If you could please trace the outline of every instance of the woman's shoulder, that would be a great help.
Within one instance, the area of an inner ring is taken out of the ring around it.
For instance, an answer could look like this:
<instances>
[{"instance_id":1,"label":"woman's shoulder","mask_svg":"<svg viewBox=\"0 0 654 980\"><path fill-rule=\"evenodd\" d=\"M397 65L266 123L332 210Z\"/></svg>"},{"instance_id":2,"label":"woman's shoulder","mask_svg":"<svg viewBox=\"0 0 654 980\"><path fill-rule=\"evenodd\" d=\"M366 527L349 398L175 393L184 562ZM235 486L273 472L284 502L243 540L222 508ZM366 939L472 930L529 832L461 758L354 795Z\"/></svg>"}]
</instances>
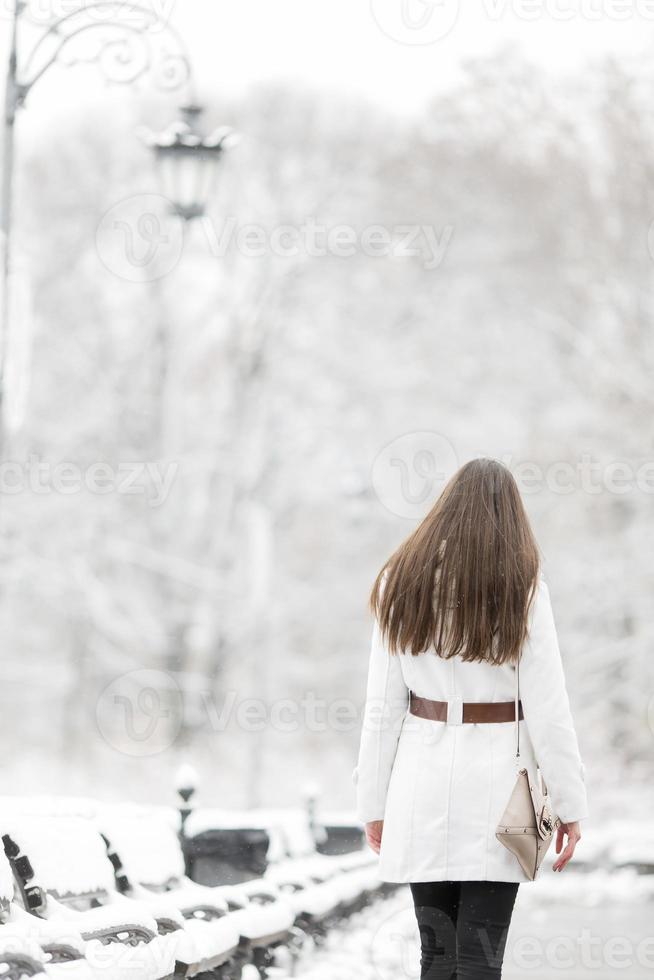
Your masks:
<instances>
[{"instance_id":1,"label":"woman's shoulder","mask_svg":"<svg viewBox=\"0 0 654 980\"><path fill-rule=\"evenodd\" d=\"M549 588L544 578L539 574L535 584L533 594L528 612L528 630L531 635L538 624L545 621L550 614L551 604Z\"/></svg>"}]
</instances>

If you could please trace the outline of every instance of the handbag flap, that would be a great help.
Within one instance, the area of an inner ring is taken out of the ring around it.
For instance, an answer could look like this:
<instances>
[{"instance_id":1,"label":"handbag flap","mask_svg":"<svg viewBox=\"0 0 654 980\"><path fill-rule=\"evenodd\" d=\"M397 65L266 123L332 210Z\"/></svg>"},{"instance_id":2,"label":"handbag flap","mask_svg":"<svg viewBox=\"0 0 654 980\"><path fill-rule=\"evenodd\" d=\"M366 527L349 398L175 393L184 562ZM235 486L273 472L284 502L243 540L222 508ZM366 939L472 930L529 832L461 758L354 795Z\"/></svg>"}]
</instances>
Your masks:
<instances>
[{"instance_id":1,"label":"handbag flap","mask_svg":"<svg viewBox=\"0 0 654 980\"><path fill-rule=\"evenodd\" d=\"M553 834L557 821L553 812L550 798L545 785L541 778L539 769L537 776L537 781L533 783L527 778L529 785L535 819L535 824L539 835L542 840L549 840Z\"/></svg>"}]
</instances>

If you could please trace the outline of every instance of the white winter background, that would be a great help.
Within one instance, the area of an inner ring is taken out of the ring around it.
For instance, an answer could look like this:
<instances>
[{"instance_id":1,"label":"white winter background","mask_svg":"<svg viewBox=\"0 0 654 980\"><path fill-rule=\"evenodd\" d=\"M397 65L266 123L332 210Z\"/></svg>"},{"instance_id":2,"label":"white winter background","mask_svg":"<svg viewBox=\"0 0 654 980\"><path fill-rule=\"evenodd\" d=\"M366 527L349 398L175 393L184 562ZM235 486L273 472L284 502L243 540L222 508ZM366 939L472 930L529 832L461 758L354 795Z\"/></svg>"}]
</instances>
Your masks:
<instances>
[{"instance_id":1,"label":"white winter background","mask_svg":"<svg viewBox=\"0 0 654 980\"><path fill-rule=\"evenodd\" d=\"M103 85L94 67L68 68L36 88L18 121L15 244L18 300L12 323L13 417L4 459L21 467L154 465L173 474L168 495L158 505L145 494L29 487L1 495L2 764L5 792L43 791L171 801L174 769L185 760L199 769L203 800L222 805L297 803L311 781L330 810L350 808L359 719L325 712L345 700L356 713L363 698L370 629L366 594L383 559L416 525L404 512L407 498L428 497L439 483L401 439L414 432L438 433L461 463L476 453L500 456L518 471L528 462L551 476L591 459L599 476L590 488L576 477L562 494L545 481L525 498L541 543L595 814L648 811L654 734L652 518L653 270L647 235L654 213L654 78L650 21L576 18L536 23L468 15L438 44L411 47L384 35L367 4L255 4L250 7L178 2L170 11L197 63L207 129L225 122L242 134L222 165L206 220L185 230L162 210L158 217L169 244L158 280L130 281L148 245L148 230L133 217L161 187L139 130L162 128L176 115L178 96L158 93L144 77L135 88ZM311 221L328 228L427 226L444 246L436 264L397 246L384 254L250 254L216 245L226 226L302 227ZM380 499L372 474L381 452L396 441L401 464L386 473L396 508ZM122 262L106 255L106 214L128 223ZM604 479L615 463L650 468L648 488ZM260 699L265 723L252 725L238 709L249 698ZM270 722L270 709L290 700L281 724ZM155 741L129 738L152 721Z\"/></svg>"}]
</instances>

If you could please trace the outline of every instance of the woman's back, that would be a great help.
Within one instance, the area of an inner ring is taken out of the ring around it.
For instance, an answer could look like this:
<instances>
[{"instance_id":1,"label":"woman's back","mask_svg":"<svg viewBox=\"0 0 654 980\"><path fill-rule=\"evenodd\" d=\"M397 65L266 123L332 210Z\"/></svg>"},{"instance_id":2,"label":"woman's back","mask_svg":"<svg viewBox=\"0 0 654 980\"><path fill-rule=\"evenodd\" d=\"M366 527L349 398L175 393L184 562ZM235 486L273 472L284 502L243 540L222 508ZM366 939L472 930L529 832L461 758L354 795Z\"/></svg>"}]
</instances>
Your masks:
<instances>
[{"instance_id":1,"label":"woman's back","mask_svg":"<svg viewBox=\"0 0 654 980\"><path fill-rule=\"evenodd\" d=\"M520 846L502 844L496 834L508 804L524 786L524 775L517 781L516 750L519 736L521 768L527 769L533 787L540 766L561 824L557 848L566 833L569 843L554 865L561 870L572 856L579 834L578 821L588 815L583 770L570 710L548 589L539 576L539 553L514 479L505 467L493 460L473 460L456 474L423 522L386 563L376 580L371 599L375 618L361 746L356 774L358 812L372 847L380 850L380 874L386 881L411 883L423 944L422 976L499 978L508 928L518 886L534 868L524 856L530 830L536 847L537 822L544 828L551 811L540 808L532 826L519 820Z\"/></svg>"},{"instance_id":2,"label":"woman's back","mask_svg":"<svg viewBox=\"0 0 654 980\"><path fill-rule=\"evenodd\" d=\"M448 880L527 881L526 876L513 856L496 840L495 831L515 781L515 722L479 723L463 722L463 705L496 703L510 706L516 695L516 671L514 665L440 658L434 651L417 656L388 654L378 626L373 635L366 714L356 775L359 817L365 822L385 819L379 869L385 880L406 882ZM587 813L583 771L570 711L547 586L540 580L532 606L529 633L521 655L520 694L525 720L521 722L521 762L535 778L537 757L556 810L562 821L582 819ZM442 723L409 711L411 694L431 702L447 702L447 720Z\"/></svg>"}]
</instances>

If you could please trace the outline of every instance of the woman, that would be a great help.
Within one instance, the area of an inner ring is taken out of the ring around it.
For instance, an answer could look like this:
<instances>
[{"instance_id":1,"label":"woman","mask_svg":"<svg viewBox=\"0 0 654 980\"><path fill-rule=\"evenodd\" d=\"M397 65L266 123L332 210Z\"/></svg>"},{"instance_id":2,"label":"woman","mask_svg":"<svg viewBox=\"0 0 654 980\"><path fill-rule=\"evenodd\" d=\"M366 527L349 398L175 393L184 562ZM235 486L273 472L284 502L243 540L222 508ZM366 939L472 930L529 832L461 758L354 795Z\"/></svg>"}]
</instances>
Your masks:
<instances>
[{"instance_id":1,"label":"woman","mask_svg":"<svg viewBox=\"0 0 654 980\"><path fill-rule=\"evenodd\" d=\"M495 832L516 781L515 726L516 664L519 656L521 762L534 775L538 762L561 825L557 833L555 871L564 870L580 838L579 821L588 814L583 771L569 705L547 585L540 578L537 546L514 479L503 464L480 458L463 466L446 487L428 516L382 568L372 591L371 604L375 617L365 715L356 777L358 812L371 847L380 854L380 874L385 881L410 883L422 939L422 980L499 978L510 921L519 883L527 880L515 856L496 839Z\"/></svg>"}]
</instances>

